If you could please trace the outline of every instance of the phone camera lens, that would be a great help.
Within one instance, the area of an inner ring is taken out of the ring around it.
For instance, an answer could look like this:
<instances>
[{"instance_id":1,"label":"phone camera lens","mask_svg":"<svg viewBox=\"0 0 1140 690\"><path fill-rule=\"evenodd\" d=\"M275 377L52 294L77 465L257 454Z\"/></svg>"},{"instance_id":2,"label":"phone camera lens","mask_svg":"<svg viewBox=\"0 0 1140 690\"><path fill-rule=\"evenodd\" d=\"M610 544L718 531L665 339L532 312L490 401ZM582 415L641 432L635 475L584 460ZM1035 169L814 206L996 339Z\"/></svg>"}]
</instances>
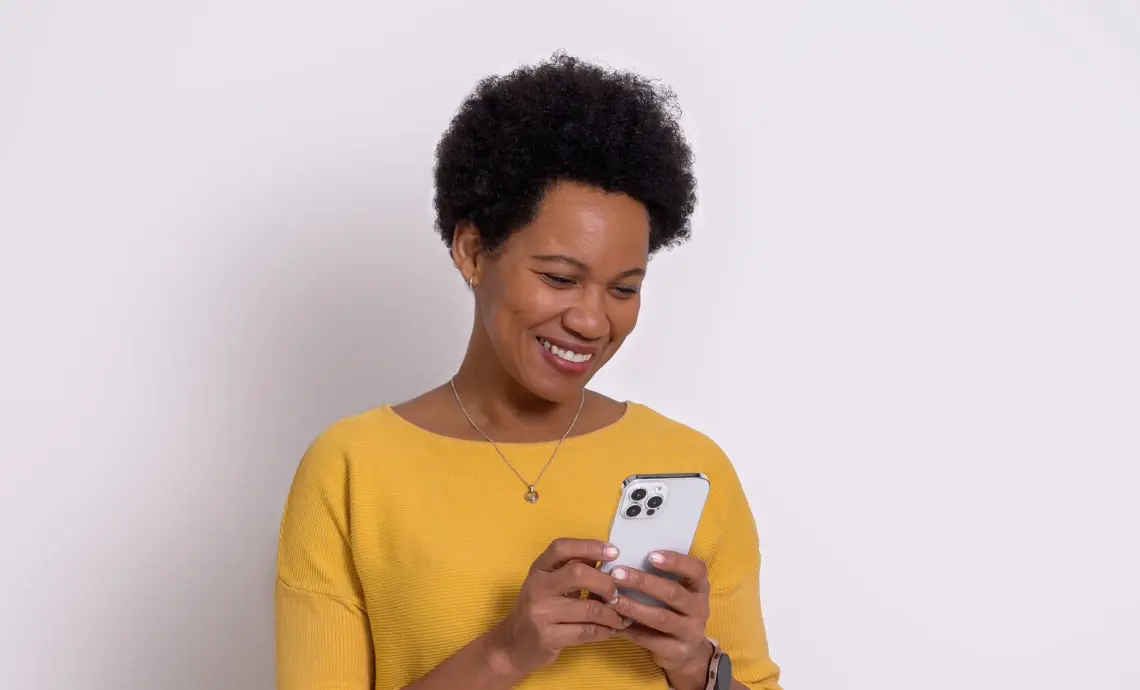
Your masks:
<instances>
[{"instance_id":1,"label":"phone camera lens","mask_svg":"<svg viewBox=\"0 0 1140 690\"><path fill-rule=\"evenodd\" d=\"M656 511L654 511L656 510L651 508L647 510L647 515L650 516L654 515Z\"/></svg>"},{"instance_id":2,"label":"phone camera lens","mask_svg":"<svg viewBox=\"0 0 1140 690\"><path fill-rule=\"evenodd\" d=\"M637 505L632 505L627 508L625 513L627 517L633 518L638 516L641 512L641 506Z\"/></svg>"},{"instance_id":3,"label":"phone camera lens","mask_svg":"<svg viewBox=\"0 0 1140 690\"><path fill-rule=\"evenodd\" d=\"M663 502L663 498L660 496L655 496L650 498L647 504L650 508L657 508L661 506Z\"/></svg>"},{"instance_id":4,"label":"phone camera lens","mask_svg":"<svg viewBox=\"0 0 1140 690\"><path fill-rule=\"evenodd\" d=\"M631 499L635 501L640 501L644 499L647 495L647 491L643 488L638 488L633 491L631 495Z\"/></svg>"}]
</instances>

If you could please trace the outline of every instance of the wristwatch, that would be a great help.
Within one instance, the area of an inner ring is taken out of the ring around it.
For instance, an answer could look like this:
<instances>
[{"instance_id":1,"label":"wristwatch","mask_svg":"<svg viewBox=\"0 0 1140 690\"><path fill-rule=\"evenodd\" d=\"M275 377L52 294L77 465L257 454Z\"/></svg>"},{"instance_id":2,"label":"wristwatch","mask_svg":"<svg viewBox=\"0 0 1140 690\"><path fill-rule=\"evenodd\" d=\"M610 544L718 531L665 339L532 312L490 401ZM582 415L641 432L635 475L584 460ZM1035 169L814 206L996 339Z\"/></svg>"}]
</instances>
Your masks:
<instances>
[{"instance_id":1,"label":"wristwatch","mask_svg":"<svg viewBox=\"0 0 1140 690\"><path fill-rule=\"evenodd\" d=\"M731 658L720 647L718 643L710 638L714 648L713 654L710 661L706 690L731 690L732 681Z\"/></svg>"},{"instance_id":2,"label":"wristwatch","mask_svg":"<svg viewBox=\"0 0 1140 690\"><path fill-rule=\"evenodd\" d=\"M703 690L731 690L732 680L731 661L729 655L723 651L715 640L708 638L714 649L710 662L707 674L708 682ZM668 690L674 690L671 686Z\"/></svg>"}]
</instances>

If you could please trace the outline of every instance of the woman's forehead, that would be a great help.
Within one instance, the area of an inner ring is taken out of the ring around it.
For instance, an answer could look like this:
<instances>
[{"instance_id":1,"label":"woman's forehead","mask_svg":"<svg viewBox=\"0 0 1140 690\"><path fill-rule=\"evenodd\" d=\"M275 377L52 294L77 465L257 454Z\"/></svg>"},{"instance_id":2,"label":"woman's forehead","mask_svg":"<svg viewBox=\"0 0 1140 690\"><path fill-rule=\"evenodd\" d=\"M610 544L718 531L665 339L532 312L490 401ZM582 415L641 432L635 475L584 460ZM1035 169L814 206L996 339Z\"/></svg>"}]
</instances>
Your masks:
<instances>
[{"instance_id":1,"label":"woman's forehead","mask_svg":"<svg viewBox=\"0 0 1140 690\"><path fill-rule=\"evenodd\" d=\"M541 254L570 256L584 261L588 259L596 261L609 256L627 261L647 256L649 244L649 216L643 204L626 195L609 193L594 188L572 183L561 183L551 188L540 204L538 212L532 222L520 230L515 245L518 249Z\"/></svg>"}]
</instances>

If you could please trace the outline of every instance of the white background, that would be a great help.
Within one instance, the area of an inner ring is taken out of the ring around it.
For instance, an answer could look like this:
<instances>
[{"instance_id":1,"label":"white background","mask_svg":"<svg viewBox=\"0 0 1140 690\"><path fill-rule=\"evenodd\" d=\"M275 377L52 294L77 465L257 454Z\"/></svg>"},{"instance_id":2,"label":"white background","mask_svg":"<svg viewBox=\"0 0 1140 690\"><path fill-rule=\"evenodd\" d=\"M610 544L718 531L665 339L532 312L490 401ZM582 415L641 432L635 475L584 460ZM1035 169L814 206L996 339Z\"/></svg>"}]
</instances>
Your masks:
<instances>
[{"instance_id":1,"label":"white background","mask_svg":"<svg viewBox=\"0 0 1140 690\"><path fill-rule=\"evenodd\" d=\"M469 329L470 300L431 227L432 146L476 79L564 50L663 78L679 92L699 168L701 200L692 243L653 262L639 331L597 383L606 393L647 403L714 436L734 457L756 508L765 558L763 591L773 652L789 690L1139 689L1140 536L1140 6L1134 0L1047 2L454 2L0 2L0 460L0 686L6 690L272 688L272 582L278 518L297 461L310 439L335 418L416 393L444 381L456 365Z\"/></svg>"}]
</instances>

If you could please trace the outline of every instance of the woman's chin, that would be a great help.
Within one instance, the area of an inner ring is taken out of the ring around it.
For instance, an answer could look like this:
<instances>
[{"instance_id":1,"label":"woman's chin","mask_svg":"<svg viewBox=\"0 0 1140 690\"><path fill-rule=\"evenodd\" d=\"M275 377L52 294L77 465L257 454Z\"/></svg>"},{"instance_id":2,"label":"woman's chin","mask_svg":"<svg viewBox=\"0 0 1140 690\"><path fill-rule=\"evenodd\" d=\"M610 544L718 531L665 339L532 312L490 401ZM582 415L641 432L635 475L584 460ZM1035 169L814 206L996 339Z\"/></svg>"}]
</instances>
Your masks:
<instances>
[{"instance_id":1,"label":"woman's chin","mask_svg":"<svg viewBox=\"0 0 1140 690\"><path fill-rule=\"evenodd\" d=\"M547 382L526 386L535 396L545 401L552 403L561 404L573 402L577 403L581 395L582 386L570 387L564 384L557 386Z\"/></svg>"},{"instance_id":2,"label":"woman's chin","mask_svg":"<svg viewBox=\"0 0 1140 690\"><path fill-rule=\"evenodd\" d=\"M532 371L527 371L519 382L525 388L538 398L551 403L577 403L582 395L582 391L591 376L570 377L558 374L550 375L537 375Z\"/></svg>"}]
</instances>

